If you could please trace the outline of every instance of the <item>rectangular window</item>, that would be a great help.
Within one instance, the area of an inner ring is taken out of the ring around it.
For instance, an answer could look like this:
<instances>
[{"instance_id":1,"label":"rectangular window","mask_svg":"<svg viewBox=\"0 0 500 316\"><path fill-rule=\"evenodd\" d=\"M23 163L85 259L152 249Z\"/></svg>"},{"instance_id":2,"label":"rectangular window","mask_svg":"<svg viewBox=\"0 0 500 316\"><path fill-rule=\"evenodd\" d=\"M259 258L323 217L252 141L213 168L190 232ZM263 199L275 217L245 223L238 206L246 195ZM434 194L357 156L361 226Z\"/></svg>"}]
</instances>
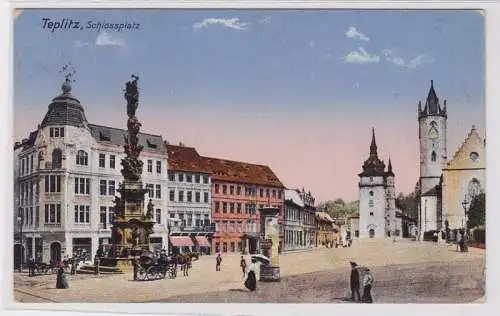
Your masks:
<instances>
[{"instance_id":1,"label":"rectangular window","mask_svg":"<svg viewBox=\"0 0 500 316\"><path fill-rule=\"evenodd\" d=\"M108 214L109 223L111 223L112 224L115 218L115 216L114 207L109 207Z\"/></svg>"},{"instance_id":2,"label":"rectangular window","mask_svg":"<svg viewBox=\"0 0 500 316\"><path fill-rule=\"evenodd\" d=\"M171 202L172 200L172 203L175 199L175 190L170 190L169 193L169 198Z\"/></svg>"},{"instance_id":3,"label":"rectangular window","mask_svg":"<svg viewBox=\"0 0 500 316\"><path fill-rule=\"evenodd\" d=\"M156 161L156 172L157 174L161 174L162 165L161 161Z\"/></svg>"},{"instance_id":4,"label":"rectangular window","mask_svg":"<svg viewBox=\"0 0 500 316\"><path fill-rule=\"evenodd\" d=\"M49 192L53 193L57 192L61 192L61 176L47 175L45 177L45 192Z\"/></svg>"},{"instance_id":5,"label":"rectangular window","mask_svg":"<svg viewBox=\"0 0 500 316\"><path fill-rule=\"evenodd\" d=\"M184 200L184 191L179 191L178 194L178 200L179 202L183 202Z\"/></svg>"},{"instance_id":6,"label":"rectangular window","mask_svg":"<svg viewBox=\"0 0 500 316\"><path fill-rule=\"evenodd\" d=\"M215 206L215 212L220 212L220 202L216 201L218 202L214 202Z\"/></svg>"},{"instance_id":7,"label":"rectangular window","mask_svg":"<svg viewBox=\"0 0 500 316\"><path fill-rule=\"evenodd\" d=\"M204 203L208 203L209 201L209 192L204 192Z\"/></svg>"},{"instance_id":8,"label":"rectangular window","mask_svg":"<svg viewBox=\"0 0 500 316\"><path fill-rule=\"evenodd\" d=\"M75 205L75 212L74 217L75 223L89 223L90 221L90 206L88 205Z\"/></svg>"},{"instance_id":9,"label":"rectangular window","mask_svg":"<svg viewBox=\"0 0 500 316\"><path fill-rule=\"evenodd\" d=\"M184 180L184 174L183 173L179 173L178 176L178 180L179 182L183 182Z\"/></svg>"},{"instance_id":10,"label":"rectangular window","mask_svg":"<svg viewBox=\"0 0 500 316\"><path fill-rule=\"evenodd\" d=\"M156 222L157 224L161 224L161 209L156 209Z\"/></svg>"},{"instance_id":11,"label":"rectangular window","mask_svg":"<svg viewBox=\"0 0 500 316\"><path fill-rule=\"evenodd\" d=\"M149 198L154 198L154 185L152 184L146 184L146 189L148 190L148 194Z\"/></svg>"},{"instance_id":12,"label":"rectangular window","mask_svg":"<svg viewBox=\"0 0 500 316\"><path fill-rule=\"evenodd\" d=\"M239 195L237 196L241 195L241 186L237 186L236 193L236 195Z\"/></svg>"},{"instance_id":13,"label":"rectangular window","mask_svg":"<svg viewBox=\"0 0 500 316\"><path fill-rule=\"evenodd\" d=\"M268 189L266 189L266 197L270 197L270 190Z\"/></svg>"},{"instance_id":14,"label":"rectangular window","mask_svg":"<svg viewBox=\"0 0 500 316\"><path fill-rule=\"evenodd\" d=\"M278 198L281 199L281 190L278 190Z\"/></svg>"},{"instance_id":15,"label":"rectangular window","mask_svg":"<svg viewBox=\"0 0 500 316\"><path fill-rule=\"evenodd\" d=\"M54 137L54 128L50 128L49 130L49 134L51 138Z\"/></svg>"},{"instance_id":16,"label":"rectangular window","mask_svg":"<svg viewBox=\"0 0 500 316\"><path fill-rule=\"evenodd\" d=\"M374 215L374 212L371 212L369 213L371 217L372 216Z\"/></svg>"},{"instance_id":17,"label":"rectangular window","mask_svg":"<svg viewBox=\"0 0 500 316\"><path fill-rule=\"evenodd\" d=\"M161 199L161 186L160 184L156 184L155 187L156 191L155 189L156 196L155 194L156 199Z\"/></svg>"},{"instance_id":18,"label":"rectangular window","mask_svg":"<svg viewBox=\"0 0 500 316\"><path fill-rule=\"evenodd\" d=\"M232 184L230 187L230 195L234 195L234 187Z\"/></svg>"},{"instance_id":19,"label":"rectangular window","mask_svg":"<svg viewBox=\"0 0 500 316\"><path fill-rule=\"evenodd\" d=\"M54 128L54 137L60 137L60 133L58 132L60 132L59 128Z\"/></svg>"},{"instance_id":20,"label":"rectangular window","mask_svg":"<svg viewBox=\"0 0 500 316\"><path fill-rule=\"evenodd\" d=\"M227 211L227 202L222 202L223 213L226 213Z\"/></svg>"},{"instance_id":21,"label":"rectangular window","mask_svg":"<svg viewBox=\"0 0 500 316\"><path fill-rule=\"evenodd\" d=\"M65 127L61 127L60 130L60 137L64 137L64 131L65 133L64 128Z\"/></svg>"},{"instance_id":22,"label":"rectangular window","mask_svg":"<svg viewBox=\"0 0 500 316\"><path fill-rule=\"evenodd\" d=\"M108 183L108 195L113 196L115 195L115 181L113 180L109 180Z\"/></svg>"},{"instance_id":23,"label":"rectangular window","mask_svg":"<svg viewBox=\"0 0 500 316\"><path fill-rule=\"evenodd\" d=\"M100 195L106 195L107 191L107 181L105 180L100 180Z\"/></svg>"},{"instance_id":24,"label":"rectangular window","mask_svg":"<svg viewBox=\"0 0 500 316\"><path fill-rule=\"evenodd\" d=\"M373 207L374 205L374 201L371 199L370 198L368 205L370 206L368 207Z\"/></svg>"},{"instance_id":25,"label":"rectangular window","mask_svg":"<svg viewBox=\"0 0 500 316\"><path fill-rule=\"evenodd\" d=\"M186 174L186 182L187 182L191 183L192 181L192 175L190 174Z\"/></svg>"},{"instance_id":26,"label":"rectangular window","mask_svg":"<svg viewBox=\"0 0 500 316\"><path fill-rule=\"evenodd\" d=\"M101 206L100 209L100 224L101 224L105 225L107 222L107 207L103 206Z\"/></svg>"},{"instance_id":27,"label":"rectangular window","mask_svg":"<svg viewBox=\"0 0 500 316\"><path fill-rule=\"evenodd\" d=\"M203 176L203 182L204 184L208 184L209 182L209 177L207 176Z\"/></svg>"},{"instance_id":28,"label":"rectangular window","mask_svg":"<svg viewBox=\"0 0 500 316\"><path fill-rule=\"evenodd\" d=\"M217 184L214 185L214 190L217 195L219 192L219 185Z\"/></svg>"},{"instance_id":29,"label":"rectangular window","mask_svg":"<svg viewBox=\"0 0 500 316\"><path fill-rule=\"evenodd\" d=\"M38 226L39 225L40 215L40 210L39 206L36 206L35 211L35 226Z\"/></svg>"},{"instance_id":30,"label":"rectangular window","mask_svg":"<svg viewBox=\"0 0 500 316\"><path fill-rule=\"evenodd\" d=\"M105 154L99 154L99 167L101 168L105 168L105 156L106 158Z\"/></svg>"},{"instance_id":31,"label":"rectangular window","mask_svg":"<svg viewBox=\"0 0 500 316\"><path fill-rule=\"evenodd\" d=\"M153 161L151 160L147 160L147 172L152 173L153 171Z\"/></svg>"},{"instance_id":32,"label":"rectangular window","mask_svg":"<svg viewBox=\"0 0 500 316\"><path fill-rule=\"evenodd\" d=\"M222 192L223 194L227 194L227 185L223 185L222 188Z\"/></svg>"},{"instance_id":33,"label":"rectangular window","mask_svg":"<svg viewBox=\"0 0 500 316\"><path fill-rule=\"evenodd\" d=\"M201 193L197 191L196 193L195 191L195 202L199 203L201 199Z\"/></svg>"},{"instance_id":34,"label":"rectangular window","mask_svg":"<svg viewBox=\"0 0 500 316\"><path fill-rule=\"evenodd\" d=\"M171 171L168 171L168 173L169 181L173 181L171 182L175 181L175 173Z\"/></svg>"},{"instance_id":35,"label":"rectangular window","mask_svg":"<svg viewBox=\"0 0 500 316\"><path fill-rule=\"evenodd\" d=\"M116 159L115 155L110 155L110 160L109 162L110 168L114 169L115 167L115 159Z\"/></svg>"},{"instance_id":36,"label":"rectangular window","mask_svg":"<svg viewBox=\"0 0 500 316\"><path fill-rule=\"evenodd\" d=\"M260 189L260 197L263 197L264 195L264 189Z\"/></svg>"},{"instance_id":37,"label":"rectangular window","mask_svg":"<svg viewBox=\"0 0 500 316\"><path fill-rule=\"evenodd\" d=\"M192 202L192 193L193 192L189 191L187 193L187 202Z\"/></svg>"},{"instance_id":38,"label":"rectangular window","mask_svg":"<svg viewBox=\"0 0 500 316\"><path fill-rule=\"evenodd\" d=\"M234 213L235 208L235 204L232 202L228 205L230 205L230 213Z\"/></svg>"},{"instance_id":39,"label":"rectangular window","mask_svg":"<svg viewBox=\"0 0 500 316\"><path fill-rule=\"evenodd\" d=\"M81 178L75 177L74 186L75 184L75 194L85 195L89 195L90 193L90 179L88 178Z\"/></svg>"},{"instance_id":40,"label":"rectangular window","mask_svg":"<svg viewBox=\"0 0 500 316\"><path fill-rule=\"evenodd\" d=\"M45 215L44 222L47 224L60 224L61 216L61 205L59 204L45 204Z\"/></svg>"},{"instance_id":41,"label":"rectangular window","mask_svg":"<svg viewBox=\"0 0 500 316\"><path fill-rule=\"evenodd\" d=\"M241 203L237 203L237 213L241 213L242 209L242 204Z\"/></svg>"},{"instance_id":42,"label":"rectangular window","mask_svg":"<svg viewBox=\"0 0 500 316\"><path fill-rule=\"evenodd\" d=\"M200 181L201 179L199 174L196 174L195 177L195 181L196 183L200 183Z\"/></svg>"},{"instance_id":43,"label":"rectangular window","mask_svg":"<svg viewBox=\"0 0 500 316\"><path fill-rule=\"evenodd\" d=\"M276 190L273 189L272 192L272 197L275 198L276 198Z\"/></svg>"}]
</instances>

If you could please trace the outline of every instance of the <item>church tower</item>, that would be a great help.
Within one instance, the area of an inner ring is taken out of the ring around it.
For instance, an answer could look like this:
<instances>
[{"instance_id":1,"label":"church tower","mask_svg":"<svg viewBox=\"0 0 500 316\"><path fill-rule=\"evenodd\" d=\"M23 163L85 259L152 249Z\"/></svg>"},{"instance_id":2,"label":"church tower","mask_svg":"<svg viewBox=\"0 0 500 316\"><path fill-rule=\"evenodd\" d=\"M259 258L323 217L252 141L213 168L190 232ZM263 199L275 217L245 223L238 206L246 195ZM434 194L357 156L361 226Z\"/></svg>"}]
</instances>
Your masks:
<instances>
[{"instance_id":1,"label":"church tower","mask_svg":"<svg viewBox=\"0 0 500 316\"><path fill-rule=\"evenodd\" d=\"M420 101L418 105L419 136L420 150L420 181L421 195L419 219L420 232L438 229L440 218L439 210L440 192L440 182L442 174L442 170L446 167L447 159L447 116L446 99L443 103L443 108L441 105L434 89L433 80L431 80L431 86L423 109Z\"/></svg>"},{"instance_id":2,"label":"church tower","mask_svg":"<svg viewBox=\"0 0 500 316\"><path fill-rule=\"evenodd\" d=\"M386 180L385 163L378 158L377 148L374 129L372 129L372 139L370 147L370 153L368 158L364 163L362 167L363 171L358 176L360 177L359 188L359 209L360 213L359 228L359 238L374 237L385 237L385 231L387 202L386 199Z\"/></svg>"},{"instance_id":3,"label":"church tower","mask_svg":"<svg viewBox=\"0 0 500 316\"><path fill-rule=\"evenodd\" d=\"M395 174L393 173L391 160L389 157L388 165L388 169L386 173L386 197L387 201L386 220L386 236L393 236L396 232L397 228L396 221L396 207L395 200L396 202L395 181Z\"/></svg>"},{"instance_id":4,"label":"church tower","mask_svg":"<svg viewBox=\"0 0 500 316\"><path fill-rule=\"evenodd\" d=\"M442 169L446 168L447 156L447 118L446 99L442 108L434 88L432 79L431 85L424 108L422 110L422 105L419 101L418 110L419 131L420 153L420 177L421 191L423 194L433 189L439 184L442 173Z\"/></svg>"}]
</instances>

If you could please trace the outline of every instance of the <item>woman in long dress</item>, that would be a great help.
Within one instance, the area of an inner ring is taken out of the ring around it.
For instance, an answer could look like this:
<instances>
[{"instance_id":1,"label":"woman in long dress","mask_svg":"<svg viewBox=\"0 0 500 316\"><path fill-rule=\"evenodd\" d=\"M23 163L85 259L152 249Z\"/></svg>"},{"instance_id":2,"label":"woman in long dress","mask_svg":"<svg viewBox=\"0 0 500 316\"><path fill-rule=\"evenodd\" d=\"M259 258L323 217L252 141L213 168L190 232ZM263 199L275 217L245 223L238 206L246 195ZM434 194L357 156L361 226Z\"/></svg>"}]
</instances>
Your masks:
<instances>
[{"instance_id":1,"label":"woman in long dress","mask_svg":"<svg viewBox=\"0 0 500 316\"><path fill-rule=\"evenodd\" d=\"M255 291L256 289L256 264L257 260L252 258L251 263L248 267L244 284L246 288L250 290L251 291Z\"/></svg>"}]
</instances>

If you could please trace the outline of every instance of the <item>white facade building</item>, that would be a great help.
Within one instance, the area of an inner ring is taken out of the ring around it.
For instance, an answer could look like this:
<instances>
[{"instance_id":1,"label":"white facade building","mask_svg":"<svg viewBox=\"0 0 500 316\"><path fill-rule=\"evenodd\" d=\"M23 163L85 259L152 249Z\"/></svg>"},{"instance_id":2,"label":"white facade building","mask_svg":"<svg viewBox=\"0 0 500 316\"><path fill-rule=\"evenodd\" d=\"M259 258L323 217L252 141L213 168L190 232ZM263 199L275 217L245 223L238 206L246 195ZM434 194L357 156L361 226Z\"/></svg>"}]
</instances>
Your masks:
<instances>
[{"instance_id":1,"label":"white facade building","mask_svg":"<svg viewBox=\"0 0 500 316\"><path fill-rule=\"evenodd\" d=\"M395 192L394 175L390 158L387 171L386 172L384 162L378 158L377 147L375 139L375 133L373 128L370 150L370 155L363 165L363 172L359 174L360 179L359 184L359 238L393 236L401 236L401 226L396 219Z\"/></svg>"},{"instance_id":2,"label":"white facade building","mask_svg":"<svg viewBox=\"0 0 500 316\"><path fill-rule=\"evenodd\" d=\"M211 214L211 173L198 153L195 148L183 146L183 144L175 145L166 144L168 155L169 171L168 198L169 202L168 206L171 229L170 241L173 252L192 251L206 253L210 252L212 238L215 231L215 227L212 223Z\"/></svg>"},{"instance_id":3,"label":"white facade building","mask_svg":"<svg viewBox=\"0 0 500 316\"><path fill-rule=\"evenodd\" d=\"M113 218L113 201L122 178L120 161L124 156L123 147L126 130L90 124L86 120L83 106L71 93L71 86L65 82L62 94L53 99L43 120L36 130L20 143L16 143L14 149L15 172L14 177L14 217L23 216L22 234L24 262L30 257L39 258L45 262L52 260L57 261L65 257L71 257L75 253L84 251L89 259L93 257L100 241L106 245L110 237ZM161 136L141 133L138 140L144 148L141 154L144 164L142 181L149 191L146 202L151 198L155 208L155 217L158 223L150 240L158 247L167 247L167 180L167 152ZM19 240L19 226L16 224L15 245L15 257L19 260L20 251Z\"/></svg>"},{"instance_id":4,"label":"white facade building","mask_svg":"<svg viewBox=\"0 0 500 316\"><path fill-rule=\"evenodd\" d=\"M297 190L286 189L284 192L285 216L284 224L285 251L294 250L304 248L306 243L304 230L300 218L304 216L304 203L301 198Z\"/></svg>"}]
</instances>

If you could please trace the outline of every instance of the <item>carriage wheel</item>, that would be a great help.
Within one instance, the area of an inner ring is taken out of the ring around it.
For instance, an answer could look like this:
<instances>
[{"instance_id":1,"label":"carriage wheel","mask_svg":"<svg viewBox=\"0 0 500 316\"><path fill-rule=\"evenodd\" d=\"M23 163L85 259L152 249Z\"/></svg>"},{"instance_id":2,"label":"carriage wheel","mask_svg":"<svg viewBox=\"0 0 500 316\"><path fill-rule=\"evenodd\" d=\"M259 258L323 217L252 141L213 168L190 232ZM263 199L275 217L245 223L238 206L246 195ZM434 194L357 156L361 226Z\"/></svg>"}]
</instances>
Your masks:
<instances>
[{"instance_id":1,"label":"carriage wheel","mask_svg":"<svg viewBox=\"0 0 500 316\"><path fill-rule=\"evenodd\" d=\"M141 281L143 281L147 280L147 274L146 270L142 267L139 267L138 271L137 272L137 279Z\"/></svg>"},{"instance_id":2,"label":"carriage wheel","mask_svg":"<svg viewBox=\"0 0 500 316\"><path fill-rule=\"evenodd\" d=\"M165 278L167 274L167 268L166 266L162 266L159 270L158 272L160 280L161 279L165 279Z\"/></svg>"},{"instance_id":3,"label":"carriage wheel","mask_svg":"<svg viewBox=\"0 0 500 316\"><path fill-rule=\"evenodd\" d=\"M157 270L155 266L150 266L147 270L146 272L148 280L152 280L157 279Z\"/></svg>"}]
</instances>

